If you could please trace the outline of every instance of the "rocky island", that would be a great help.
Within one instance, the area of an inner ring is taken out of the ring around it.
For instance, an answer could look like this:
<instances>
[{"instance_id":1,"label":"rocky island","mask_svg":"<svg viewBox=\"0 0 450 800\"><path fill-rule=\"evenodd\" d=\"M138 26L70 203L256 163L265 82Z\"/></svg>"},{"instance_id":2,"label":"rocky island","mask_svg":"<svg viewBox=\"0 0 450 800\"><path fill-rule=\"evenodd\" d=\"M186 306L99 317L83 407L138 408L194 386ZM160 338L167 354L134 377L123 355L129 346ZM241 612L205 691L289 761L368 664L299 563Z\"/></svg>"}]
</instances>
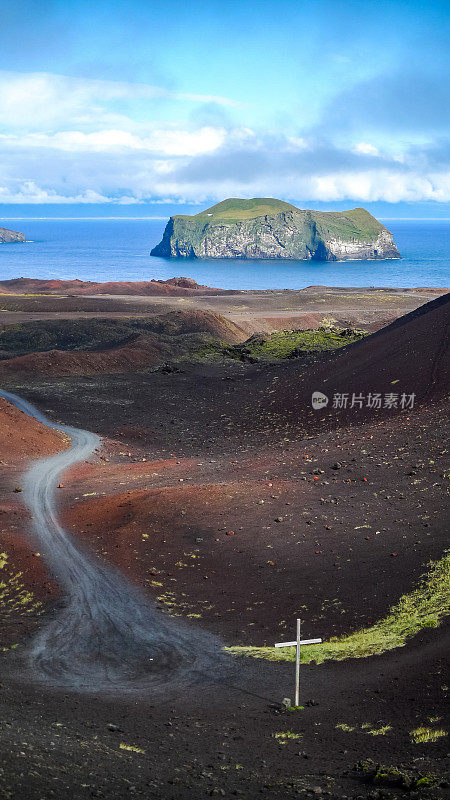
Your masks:
<instances>
[{"instance_id":1,"label":"rocky island","mask_svg":"<svg viewBox=\"0 0 450 800\"><path fill-rule=\"evenodd\" d=\"M24 234L19 232L14 231L4 228L0 227L0 243L6 243L25 242L26 238Z\"/></svg>"},{"instance_id":2,"label":"rocky island","mask_svg":"<svg viewBox=\"0 0 450 800\"><path fill-rule=\"evenodd\" d=\"M329 261L356 259L378 259L401 258L391 233L365 209L361 208L340 212L325 212L300 209L289 203L271 198L238 199L232 198L223 201L193 216L185 215L172 216L166 226L162 240L151 252L152 256L189 258L290 259Z\"/></svg>"}]
</instances>

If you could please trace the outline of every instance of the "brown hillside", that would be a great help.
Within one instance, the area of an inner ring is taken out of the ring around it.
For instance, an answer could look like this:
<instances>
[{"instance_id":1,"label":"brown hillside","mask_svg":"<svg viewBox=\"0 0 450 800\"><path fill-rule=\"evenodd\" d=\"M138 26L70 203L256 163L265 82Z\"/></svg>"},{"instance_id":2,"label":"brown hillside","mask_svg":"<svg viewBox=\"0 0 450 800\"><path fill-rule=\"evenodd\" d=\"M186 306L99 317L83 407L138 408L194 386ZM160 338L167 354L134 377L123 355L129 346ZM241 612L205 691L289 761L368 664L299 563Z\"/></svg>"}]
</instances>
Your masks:
<instances>
[{"instance_id":1,"label":"brown hillside","mask_svg":"<svg viewBox=\"0 0 450 800\"><path fill-rule=\"evenodd\" d=\"M53 350L21 356L0 362L0 374L31 373L56 376L83 375L102 373L119 373L154 365L170 355L170 349L148 335L139 337L131 343L115 348L93 352L81 351L67 351Z\"/></svg>"},{"instance_id":2,"label":"brown hillside","mask_svg":"<svg viewBox=\"0 0 450 800\"><path fill-rule=\"evenodd\" d=\"M154 317L152 321L152 330L156 333L175 336L184 334L203 333L222 340L229 344L241 342L247 337L237 324L217 313L206 310L189 309L187 310L172 310Z\"/></svg>"},{"instance_id":3,"label":"brown hillside","mask_svg":"<svg viewBox=\"0 0 450 800\"><path fill-rule=\"evenodd\" d=\"M193 279L184 277L176 277L166 280L108 282L104 283L78 280L60 280L56 279L48 280L20 278L0 282L0 292L13 293L32 293L78 295L125 295L148 296L194 296L198 294L231 294L235 292L197 284Z\"/></svg>"},{"instance_id":4,"label":"brown hillside","mask_svg":"<svg viewBox=\"0 0 450 800\"><path fill-rule=\"evenodd\" d=\"M57 431L46 427L35 419L28 416L0 397L0 464L25 458L36 458L53 454L63 449L67 446L63 435Z\"/></svg>"},{"instance_id":5,"label":"brown hillside","mask_svg":"<svg viewBox=\"0 0 450 800\"><path fill-rule=\"evenodd\" d=\"M378 413L364 406L338 411L331 408L334 393L349 393L349 406L353 393L366 397L370 393L398 393L415 394L415 405L424 403L431 399L442 397L448 392L450 372L449 345L450 333L450 293L424 305L363 340L342 349L325 362L303 371L293 361L281 374L271 401L271 410L278 416L286 416L289 420L304 418L305 414L312 420L321 417L343 417L353 421ZM321 411L313 411L311 407L311 395L313 391L321 391L329 397L330 401L327 408Z\"/></svg>"},{"instance_id":6,"label":"brown hillside","mask_svg":"<svg viewBox=\"0 0 450 800\"><path fill-rule=\"evenodd\" d=\"M181 337L196 334L203 334L231 344L243 341L247 336L236 324L213 312L196 310L188 311L178 311L174 310L147 320L151 330L137 334L135 338L118 346L90 351L82 350L49 350L42 352L36 352L0 361L0 375L30 373L60 376L122 373L153 366L172 358L189 349L189 342L185 343Z\"/></svg>"}]
</instances>

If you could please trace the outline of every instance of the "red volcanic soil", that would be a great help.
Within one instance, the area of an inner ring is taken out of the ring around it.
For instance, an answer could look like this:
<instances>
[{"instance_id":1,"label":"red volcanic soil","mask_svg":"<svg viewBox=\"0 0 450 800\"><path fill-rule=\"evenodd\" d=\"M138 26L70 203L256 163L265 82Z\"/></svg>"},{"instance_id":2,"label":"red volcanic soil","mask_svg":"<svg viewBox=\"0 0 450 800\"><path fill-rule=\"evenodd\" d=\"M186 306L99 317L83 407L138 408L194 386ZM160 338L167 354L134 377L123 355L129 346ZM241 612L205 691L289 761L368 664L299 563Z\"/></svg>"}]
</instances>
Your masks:
<instances>
[{"instance_id":1,"label":"red volcanic soil","mask_svg":"<svg viewBox=\"0 0 450 800\"><path fill-rule=\"evenodd\" d=\"M43 425L35 419L30 417L19 410L0 397L0 466L24 459L32 459L54 454L68 445L63 433L51 429Z\"/></svg>"},{"instance_id":2,"label":"red volcanic soil","mask_svg":"<svg viewBox=\"0 0 450 800\"><path fill-rule=\"evenodd\" d=\"M130 371L159 363L171 354L170 347L150 335L141 335L131 342L121 346L104 350L90 352L82 351L63 351L53 350L21 356L0 362L0 374L22 373L29 372L36 374L51 376L88 375L99 373L117 373Z\"/></svg>"},{"instance_id":3,"label":"red volcanic soil","mask_svg":"<svg viewBox=\"0 0 450 800\"><path fill-rule=\"evenodd\" d=\"M9 293L33 293L79 295L128 295L151 296L194 296L198 294L236 294L236 291L220 289L197 284L193 279L184 277L176 277L166 280L107 282L103 283L77 280L60 280L56 279L46 280L23 278L1 281L0 286L0 292Z\"/></svg>"},{"instance_id":4,"label":"red volcanic soil","mask_svg":"<svg viewBox=\"0 0 450 800\"><path fill-rule=\"evenodd\" d=\"M126 453L119 463L84 466L69 473L61 499L68 507L64 519L69 529L155 596L173 613L201 620L199 624L222 634L227 641L245 644L270 644L286 630L289 621L301 614L307 633L328 637L371 623L384 614L403 592L409 592L431 557L439 558L446 544L445 501L441 483L447 461L438 426L446 409L432 405L402 421L397 418L351 430L324 432L312 440L286 444L284 448L263 448L249 454L231 453L211 459L170 459L166 461L127 464Z\"/></svg>"},{"instance_id":5,"label":"red volcanic soil","mask_svg":"<svg viewBox=\"0 0 450 800\"><path fill-rule=\"evenodd\" d=\"M230 344L242 341L244 334L238 325L214 311L190 308L181 310L170 310L151 318L152 330L158 333L173 336L196 333L205 333L218 338Z\"/></svg>"},{"instance_id":6,"label":"red volcanic soil","mask_svg":"<svg viewBox=\"0 0 450 800\"><path fill-rule=\"evenodd\" d=\"M138 334L132 339L118 346L90 351L76 350L49 350L42 352L37 352L0 361L0 375L31 373L49 376L68 376L131 372L160 363L172 357L180 352L176 337L191 334L206 334L231 344L243 341L247 337L236 324L213 312L193 309L184 311L172 310L152 318L152 330Z\"/></svg>"},{"instance_id":7,"label":"red volcanic soil","mask_svg":"<svg viewBox=\"0 0 450 800\"><path fill-rule=\"evenodd\" d=\"M52 455L68 446L68 439L61 433L43 425L0 398L0 553L7 553L8 560L6 569L0 573L0 588L4 580L7 584L9 575L13 576L20 571L20 582L26 590L33 592L35 598L49 600L58 594L58 588L49 577L40 557L35 552L29 537L30 522L28 513L21 501L21 493L16 491L20 486L22 472L26 467L26 460ZM2 646L17 642L19 638L33 629L37 623L36 613L22 612L16 608L11 614L7 605L2 607L2 612L6 610L6 624L0 624L0 653Z\"/></svg>"}]
</instances>

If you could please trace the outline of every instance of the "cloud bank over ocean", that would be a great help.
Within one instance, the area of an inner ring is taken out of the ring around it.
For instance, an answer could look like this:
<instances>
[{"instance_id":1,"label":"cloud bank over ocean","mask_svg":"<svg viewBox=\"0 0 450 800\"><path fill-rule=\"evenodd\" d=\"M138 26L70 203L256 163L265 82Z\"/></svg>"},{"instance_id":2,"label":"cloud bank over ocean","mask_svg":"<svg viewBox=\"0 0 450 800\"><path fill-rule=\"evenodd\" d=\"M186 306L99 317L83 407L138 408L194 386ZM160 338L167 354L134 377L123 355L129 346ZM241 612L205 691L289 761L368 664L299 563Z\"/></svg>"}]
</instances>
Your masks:
<instances>
[{"instance_id":1,"label":"cloud bank over ocean","mask_svg":"<svg viewBox=\"0 0 450 800\"><path fill-rule=\"evenodd\" d=\"M0 72L0 204L125 204L159 202L203 203L229 196L275 196L293 200L403 203L450 202L450 148L445 137L449 124L448 95L441 77L445 55L442 7L432 2L426 9L394 3L379 3L375 31L370 9L359 3L356 18L354 5L319 1L313 4L286 4L277 29L269 28L275 5L261 3L260 31L249 31L244 61L239 32L231 39L231 21L220 19L214 2L205 18L191 17L191 39L182 6L177 4L146 28L146 5L130 2L130 20L119 19L115 5L101 27L89 64L80 45L90 33L67 27L85 12L70 4L52 3L37 23L53 57L30 48L29 57ZM200 28L229 35L227 68L224 72L223 52L214 48L214 37L202 37ZM134 39L119 51L112 46L120 25L131 26L134 12ZM171 63L154 30L163 30L169 18L174 41ZM336 33L336 6L341 6L341 44L327 38L329 21ZM120 66L125 52L135 57L133 76ZM289 23L309 19L309 30L300 25L293 41ZM245 22L245 10L236 4L236 18ZM137 33L136 19L143 19L143 29ZM60 38L50 38L56 25ZM263 54L266 40L272 51ZM390 43L396 33L396 47Z\"/></svg>"}]
</instances>

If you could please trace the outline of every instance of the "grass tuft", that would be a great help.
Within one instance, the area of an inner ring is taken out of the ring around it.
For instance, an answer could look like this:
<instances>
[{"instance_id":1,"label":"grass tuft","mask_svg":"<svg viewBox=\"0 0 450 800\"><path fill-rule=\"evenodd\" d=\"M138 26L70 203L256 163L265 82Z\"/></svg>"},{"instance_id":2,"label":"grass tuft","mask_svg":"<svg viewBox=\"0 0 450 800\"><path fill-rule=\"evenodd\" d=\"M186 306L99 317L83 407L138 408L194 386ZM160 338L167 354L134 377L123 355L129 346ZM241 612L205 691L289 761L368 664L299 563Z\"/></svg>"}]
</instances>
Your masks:
<instances>
[{"instance_id":1,"label":"grass tuft","mask_svg":"<svg viewBox=\"0 0 450 800\"><path fill-rule=\"evenodd\" d=\"M136 746L132 745L129 745L125 743L121 742L119 745L119 749L140 754L145 754L145 750Z\"/></svg>"},{"instance_id":2,"label":"grass tuft","mask_svg":"<svg viewBox=\"0 0 450 800\"><path fill-rule=\"evenodd\" d=\"M288 740L299 740L303 734L291 732L290 730L283 732L277 732L272 735L280 744L284 744Z\"/></svg>"},{"instance_id":3,"label":"grass tuft","mask_svg":"<svg viewBox=\"0 0 450 800\"><path fill-rule=\"evenodd\" d=\"M423 629L429 627L437 627L442 619L450 613L450 551L440 560L429 564L427 573L413 592L403 595L385 618L371 626L351 634L334 638L320 644L301 648L301 661L307 663L321 663L326 660L343 660L349 658L361 658L382 653L405 645L406 641ZM253 647L235 647L224 648L234 655L243 655L275 661L295 661L295 648Z\"/></svg>"},{"instance_id":4,"label":"grass tuft","mask_svg":"<svg viewBox=\"0 0 450 800\"><path fill-rule=\"evenodd\" d=\"M443 729L432 729L428 727L423 726L415 729L410 732L411 740L415 743L434 742L443 737L448 736L447 732Z\"/></svg>"}]
</instances>

